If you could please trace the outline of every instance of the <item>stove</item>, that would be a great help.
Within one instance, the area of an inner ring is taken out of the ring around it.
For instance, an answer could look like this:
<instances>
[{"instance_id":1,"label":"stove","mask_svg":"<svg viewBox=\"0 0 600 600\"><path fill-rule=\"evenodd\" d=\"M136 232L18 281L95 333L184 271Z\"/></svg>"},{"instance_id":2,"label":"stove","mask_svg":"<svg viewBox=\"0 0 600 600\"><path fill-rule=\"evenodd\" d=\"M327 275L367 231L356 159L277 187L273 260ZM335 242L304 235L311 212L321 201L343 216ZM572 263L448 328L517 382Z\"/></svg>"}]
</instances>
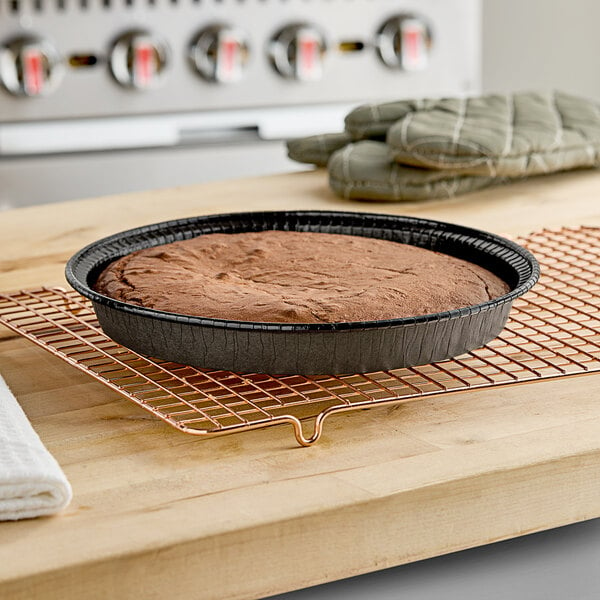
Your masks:
<instances>
[{"instance_id":1,"label":"stove","mask_svg":"<svg viewBox=\"0 0 600 600\"><path fill-rule=\"evenodd\" d=\"M356 104L419 96L466 95L480 91L480 0L0 0L0 181L0 205L11 206L190 183L219 178L289 170L295 166L286 159L282 140L295 136L342 129L344 114Z\"/></svg>"}]
</instances>

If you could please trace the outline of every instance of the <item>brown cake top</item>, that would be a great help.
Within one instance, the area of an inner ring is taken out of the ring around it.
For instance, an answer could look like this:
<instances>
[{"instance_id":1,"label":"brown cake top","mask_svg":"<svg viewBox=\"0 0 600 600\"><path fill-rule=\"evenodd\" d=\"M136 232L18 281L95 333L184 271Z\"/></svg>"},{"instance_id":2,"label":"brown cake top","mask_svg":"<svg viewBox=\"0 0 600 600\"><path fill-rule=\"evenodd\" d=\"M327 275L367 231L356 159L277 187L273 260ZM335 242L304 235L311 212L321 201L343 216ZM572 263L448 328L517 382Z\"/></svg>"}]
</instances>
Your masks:
<instances>
[{"instance_id":1,"label":"brown cake top","mask_svg":"<svg viewBox=\"0 0 600 600\"><path fill-rule=\"evenodd\" d=\"M265 231L233 234L212 234L134 252L112 263L100 275L95 286L96 291L119 300L164 311L210 318L259 322L323 323L380 320L423 315L474 305L502 295L509 290L507 284L484 268L447 255L395 242L345 235L301 232Z\"/></svg>"}]
</instances>

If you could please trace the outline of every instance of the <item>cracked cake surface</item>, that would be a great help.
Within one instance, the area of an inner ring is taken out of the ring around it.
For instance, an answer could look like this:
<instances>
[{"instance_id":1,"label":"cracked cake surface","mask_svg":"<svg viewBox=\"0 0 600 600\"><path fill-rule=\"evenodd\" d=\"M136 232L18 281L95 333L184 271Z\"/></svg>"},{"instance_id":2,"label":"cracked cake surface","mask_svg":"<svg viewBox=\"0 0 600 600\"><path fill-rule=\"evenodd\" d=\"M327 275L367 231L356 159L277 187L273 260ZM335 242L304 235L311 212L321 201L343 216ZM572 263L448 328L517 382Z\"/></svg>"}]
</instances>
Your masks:
<instances>
[{"instance_id":1,"label":"cracked cake surface","mask_svg":"<svg viewBox=\"0 0 600 600\"><path fill-rule=\"evenodd\" d=\"M115 261L103 270L93 288L100 293L125 302L169 312L211 318L257 322L322 323L382 320L436 313L478 304L500 296L510 290L506 283L484 268L457 258L413 246L378 239L336 234L278 231L265 231L231 234L210 234L134 252Z\"/></svg>"}]
</instances>

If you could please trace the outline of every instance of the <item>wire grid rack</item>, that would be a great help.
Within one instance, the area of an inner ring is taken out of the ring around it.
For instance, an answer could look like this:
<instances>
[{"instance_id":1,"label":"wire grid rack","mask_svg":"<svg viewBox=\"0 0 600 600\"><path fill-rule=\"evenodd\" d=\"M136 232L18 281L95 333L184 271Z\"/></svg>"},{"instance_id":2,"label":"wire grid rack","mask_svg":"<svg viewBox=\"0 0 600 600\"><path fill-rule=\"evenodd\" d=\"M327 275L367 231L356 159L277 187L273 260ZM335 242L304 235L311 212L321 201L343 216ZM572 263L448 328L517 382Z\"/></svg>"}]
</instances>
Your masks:
<instances>
[{"instance_id":1,"label":"wire grid rack","mask_svg":"<svg viewBox=\"0 0 600 600\"><path fill-rule=\"evenodd\" d=\"M362 374L317 376L246 374L200 369L142 356L114 342L102 332L89 302L75 292L57 288L39 288L0 296L0 322L108 386L180 431L206 437L286 423L292 425L297 442L303 446L311 445L321 437L324 420L334 413L463 391L600 372L600 228L580 227L542 231L518 240L536 255L542 267L542 279L530 292L515 302L507 325L501 335L486 346L449 361L408 368ZM312 430L305 436L303 422Z\"/></svg>"}]
</instances>

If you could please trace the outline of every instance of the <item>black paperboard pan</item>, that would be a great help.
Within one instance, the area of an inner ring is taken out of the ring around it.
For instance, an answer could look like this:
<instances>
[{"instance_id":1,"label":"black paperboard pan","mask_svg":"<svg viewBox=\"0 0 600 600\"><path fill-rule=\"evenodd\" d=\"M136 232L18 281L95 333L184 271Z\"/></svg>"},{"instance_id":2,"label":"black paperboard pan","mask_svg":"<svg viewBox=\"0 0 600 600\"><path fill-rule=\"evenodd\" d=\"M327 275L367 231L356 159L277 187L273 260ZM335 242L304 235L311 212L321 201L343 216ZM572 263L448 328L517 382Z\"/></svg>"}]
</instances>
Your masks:
<instances>
[{"instance_id":1,"label":"black paperboard pan","mask_svg":"<svg viewBox=\"0 0 600 600\"><path fill-rule=\"evenodd\" d=\"M66 264L66 278L75 290L91 300L102 329L113 340L139 353L201 368L276 374L335 374L369 372L412 366L445 360L481 346L496 337L504 327L513 301L531 288L539 277L539 265L531 253L513 242L493 234L444 222L392 215L326 211L278 211L237 213L194 217L145 226L119 233L97 241L80 250ZM511 290L499 298L465 308L415 317L375 321L322 324L263 323L203 318L150 309L116 300L98 293L92 288L101 270L114 260L134 251L210 233L234 233L265 230L303 231L344 234L376 238L409 244L454 256L482 266L503 279Z\"/></svg>"}]
</instances>

